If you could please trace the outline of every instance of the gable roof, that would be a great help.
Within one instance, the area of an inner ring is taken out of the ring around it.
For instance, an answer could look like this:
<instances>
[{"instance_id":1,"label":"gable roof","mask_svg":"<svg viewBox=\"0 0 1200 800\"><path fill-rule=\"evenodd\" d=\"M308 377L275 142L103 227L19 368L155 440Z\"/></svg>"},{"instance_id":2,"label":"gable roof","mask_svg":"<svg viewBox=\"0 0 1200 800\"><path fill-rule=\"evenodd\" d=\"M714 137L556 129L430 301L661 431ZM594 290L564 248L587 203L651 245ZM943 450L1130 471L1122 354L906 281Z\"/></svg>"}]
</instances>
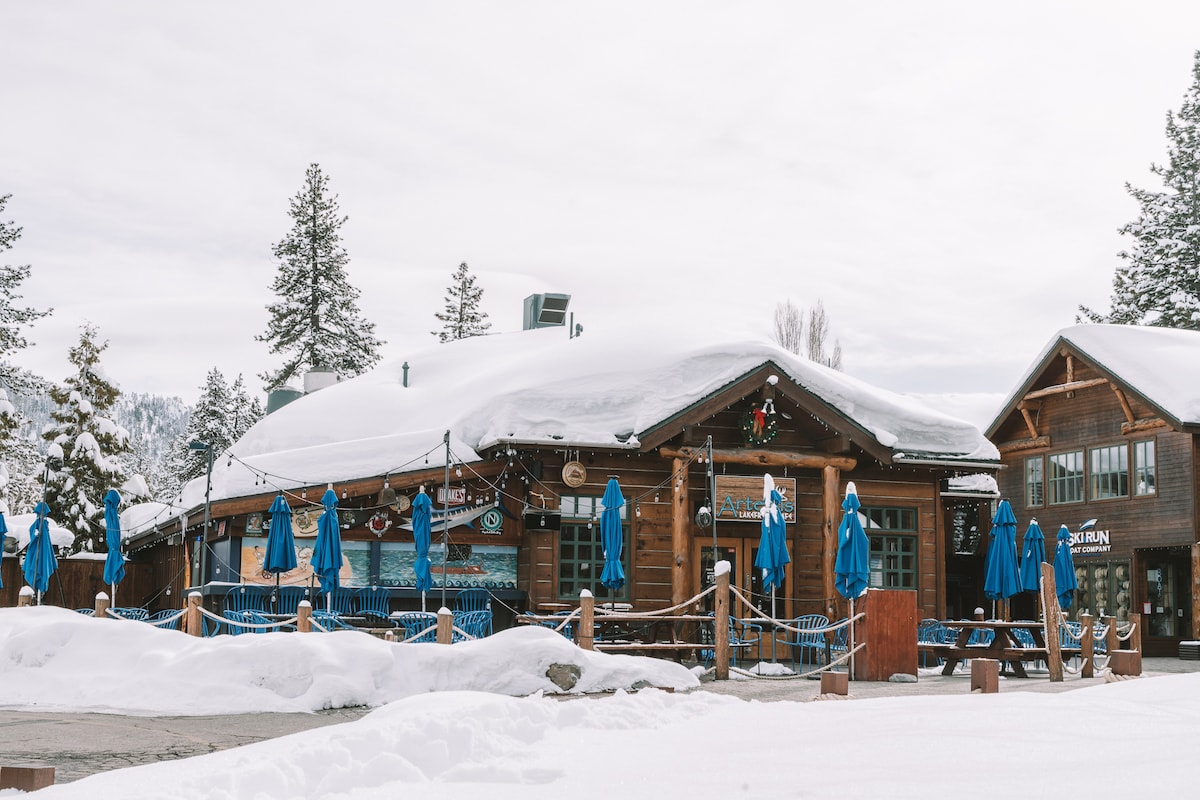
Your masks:
<instances>
[{"instance_id":1,"label":"gable roof","mask_svg":"<svg viewBox=\"0 0 1200 800\"><path fill-rule=\"evenodd\" d=\"M988 436L993 436L1061 351L1066 349L1080 356L1102 375L1121 387L1138 395L1175 429L1200 428L1200 343L1200 331L1143 326L1100 324L1081 324L1062 329L1051 338L1019 383L987 430Z\"/></svg>"},{"instance_id":2,"label":"gable roof","mask_svg":"<svg viewBox=\"0 0 1200 800\"><path fill-rule=\"evenodd\" d=\"M594 332L572 339L560 328L505 333L425 346L359 377L311 393L265 417L213 465L213 500L261 494L259 475L267 474L270 485L286 488L427 469L444 464L446 431L450 433L451 461L478 461L482 452L505 444L647 450L656 428L764 367L813 396L893 455L933 456L940 459L998 462L999 454L974 425L939 413L912 399L873 387L851 376L802 359L765 340L703 329L683 330L677 327L668 331L642 329ZM204 500L202 479L186 486L180 504L188 508Z\"/></svg>"}]
</instances>

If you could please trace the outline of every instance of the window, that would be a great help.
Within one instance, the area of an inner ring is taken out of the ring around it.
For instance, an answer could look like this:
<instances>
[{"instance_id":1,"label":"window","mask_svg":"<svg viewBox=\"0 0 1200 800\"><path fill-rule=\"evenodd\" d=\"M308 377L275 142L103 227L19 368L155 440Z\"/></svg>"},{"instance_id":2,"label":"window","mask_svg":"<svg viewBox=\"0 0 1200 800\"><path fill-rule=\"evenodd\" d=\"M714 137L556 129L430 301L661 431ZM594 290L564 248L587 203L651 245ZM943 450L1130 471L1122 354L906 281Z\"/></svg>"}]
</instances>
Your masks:
<instances>
[{"instance_id":1,"label":"window","mask_svg":"<svg viewBox=\"0 0 1200 800\"><path fill-rule=\"evenodd\" d=\"M624 588L613 590L601 583L604 560L600 531L599 516L603 509L599 497L581 496L563 496L560 511L562 518L559 533L559 559L558 592L560 599L576 600L583 589L588 589L596 598L608 601L628 599L629 591L629 525L623 524L622 564L627 578ZM622 521L627 519L627 504L621 508Z\"/></svg>"},{"instance_id":2,"label":"window","mask_svg":"<svg viewBox=\"0 0 1200 800\"><path fill-rule=\"evenodd\" d=\"M1058 504L1082 502L1084 485L1083 451L1072 451L1048 456L1048 500L1050 504Z\"/></svg>"},{"instance_id":3,"label":"window","mask_svg":"<svg viewBox=\"0 0 1200 800\"><path fill-rule=\"evenodd\" d=\"M1025 458L1025 507L1040 507L1044 505L1044 457L1039 455Z\"/></svg>"},{"instance_id":4,"label":"window","mask_svg":"<svg viewBox=\"0 0 1200 800\"><path fill-rule=\"evenodd\" d=\"M1129 497L1129 489L1128 448L1125 444L1090 449L1090 498L1096 500Z\"/></svg>"},{"instance_id":5,"label":"window","mask_svg":"<svg viewBox=\"0 0 1200 800\"><path fill-rule=\"evenodd\" d=\"M1135 495L1140 496L1154 495L1156 491L1155 469L1156 465L1154 440L1133 442L1134 472L1134 489Z\"/></svg>"},{"instance_id":6,"label":"window","mask_svg":"<svg viewBox=\"0 0 1200 800\"><path fill-rule=\"evenodd\" d=\"M870 571L869 586L876 588L917 589L917 513L915 508L862 508L858 512L870 542ZM906 532L912 535L900 535L899 532Z\"/></svg>"}]
</instances>

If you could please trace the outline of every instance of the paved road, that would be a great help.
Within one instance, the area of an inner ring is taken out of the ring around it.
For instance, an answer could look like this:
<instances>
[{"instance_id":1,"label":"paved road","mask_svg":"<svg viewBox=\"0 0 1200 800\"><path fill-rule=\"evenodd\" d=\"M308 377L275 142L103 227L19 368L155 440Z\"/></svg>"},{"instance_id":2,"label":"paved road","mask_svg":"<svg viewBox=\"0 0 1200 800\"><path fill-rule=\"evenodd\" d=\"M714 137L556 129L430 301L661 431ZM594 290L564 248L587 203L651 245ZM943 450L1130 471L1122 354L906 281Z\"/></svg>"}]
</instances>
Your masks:
<instances>
[{"instance_id":1,"label":"paved road","mask_svg":"<svg viewBox=\"0 0 1200 800\"><path fill-rule=\"evenodd\" d=\"M141 764L200 755L318 727L355 720L366 714L368 709L345 709L316 713L264 714L200 717L130 717L114 715L0 711L0 759L7 765L54 766L56 782L69 782L97 772ZM736 680L703 683L699 689L759 701L812 701L819 695L819 680ZM886 696L969 693L969 673L952 676L922 676L917 683L857 682L850 684L850 699ZM1044 673L1026 679L1002 678L1000 692L1019 691L1058 692L1105 683L1105 677L1086 680L1068 674L1062 683L1049 683ZM1200 661L1184 661L1174 658L1148 658L1143 661L1144 677L1183 672L1200 672Z\"/></svg>"}]
</instances>

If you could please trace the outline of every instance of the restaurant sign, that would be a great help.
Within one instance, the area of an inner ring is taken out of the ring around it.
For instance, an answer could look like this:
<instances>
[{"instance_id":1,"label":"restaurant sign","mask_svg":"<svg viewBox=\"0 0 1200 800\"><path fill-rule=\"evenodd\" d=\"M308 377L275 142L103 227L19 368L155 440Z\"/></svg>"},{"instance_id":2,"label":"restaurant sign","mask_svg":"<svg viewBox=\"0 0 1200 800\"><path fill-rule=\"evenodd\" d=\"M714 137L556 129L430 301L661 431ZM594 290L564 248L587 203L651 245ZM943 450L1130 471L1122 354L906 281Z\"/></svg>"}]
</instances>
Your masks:
<instances>
[{"instance_id":1,"label":"restaurant sign","mask_svg":"<svg viewBox=\"0 0 1200 800\"><path fill-rule=\"evenodd\" d=\"M1085 555L1111 552L1111 541L1110 530L1092 530L1077 531L1071 534L1070 547L1073 555Z\"/></svg>"},{"instance_id":2,"label":"restaurant sign","mask_svg":"<svg viewBox=\"0 0 1200 800\"><path fill-rule=\"evenodd\" d=\"M763 496L764 477L728 476L716 476L716 517L718 521L732 521L761 522L761 510L764 503ZM796 523L796 506L795 502L796 482L794 478L776 478L772 476L777 489L784 498L780 506L786 524Z\"/></svg>"}]
</instances>

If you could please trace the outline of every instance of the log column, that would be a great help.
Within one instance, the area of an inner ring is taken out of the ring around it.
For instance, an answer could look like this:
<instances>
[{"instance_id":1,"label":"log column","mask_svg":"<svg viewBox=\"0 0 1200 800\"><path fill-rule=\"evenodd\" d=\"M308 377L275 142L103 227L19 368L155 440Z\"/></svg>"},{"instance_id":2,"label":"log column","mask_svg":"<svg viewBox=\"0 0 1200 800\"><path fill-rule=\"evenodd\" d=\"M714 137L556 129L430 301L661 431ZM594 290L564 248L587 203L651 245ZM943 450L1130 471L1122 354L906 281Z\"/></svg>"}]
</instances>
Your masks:
<instances>
[{"instance_id":1,"label":"log column","mask_svg":"<svg viewBox=\"0 0 1200 800\"><path fill-rule=\"evenodd\" d=\"M672 473L675 478L672 499L672 546L674 558L672 572L672 605L678 605L693 596L691 563L692 553L692 540L691 531L692 521L688 499L690 487L688 461L682 458L677 457L672 460Z\"/></svg>"},{"instance_id":2,"label":"log column","mask_svg":"<svg viewBox=\"0 0 1200 800\"><path fill-rule=\"evenodd\" d=\"M823 469L822 571L823 591L827 609L831 609L835 601L835 566L838 543L837 535L840 506L839 498L840 470L834 465L825 465Z\"/></svg>"}]
</instances>

